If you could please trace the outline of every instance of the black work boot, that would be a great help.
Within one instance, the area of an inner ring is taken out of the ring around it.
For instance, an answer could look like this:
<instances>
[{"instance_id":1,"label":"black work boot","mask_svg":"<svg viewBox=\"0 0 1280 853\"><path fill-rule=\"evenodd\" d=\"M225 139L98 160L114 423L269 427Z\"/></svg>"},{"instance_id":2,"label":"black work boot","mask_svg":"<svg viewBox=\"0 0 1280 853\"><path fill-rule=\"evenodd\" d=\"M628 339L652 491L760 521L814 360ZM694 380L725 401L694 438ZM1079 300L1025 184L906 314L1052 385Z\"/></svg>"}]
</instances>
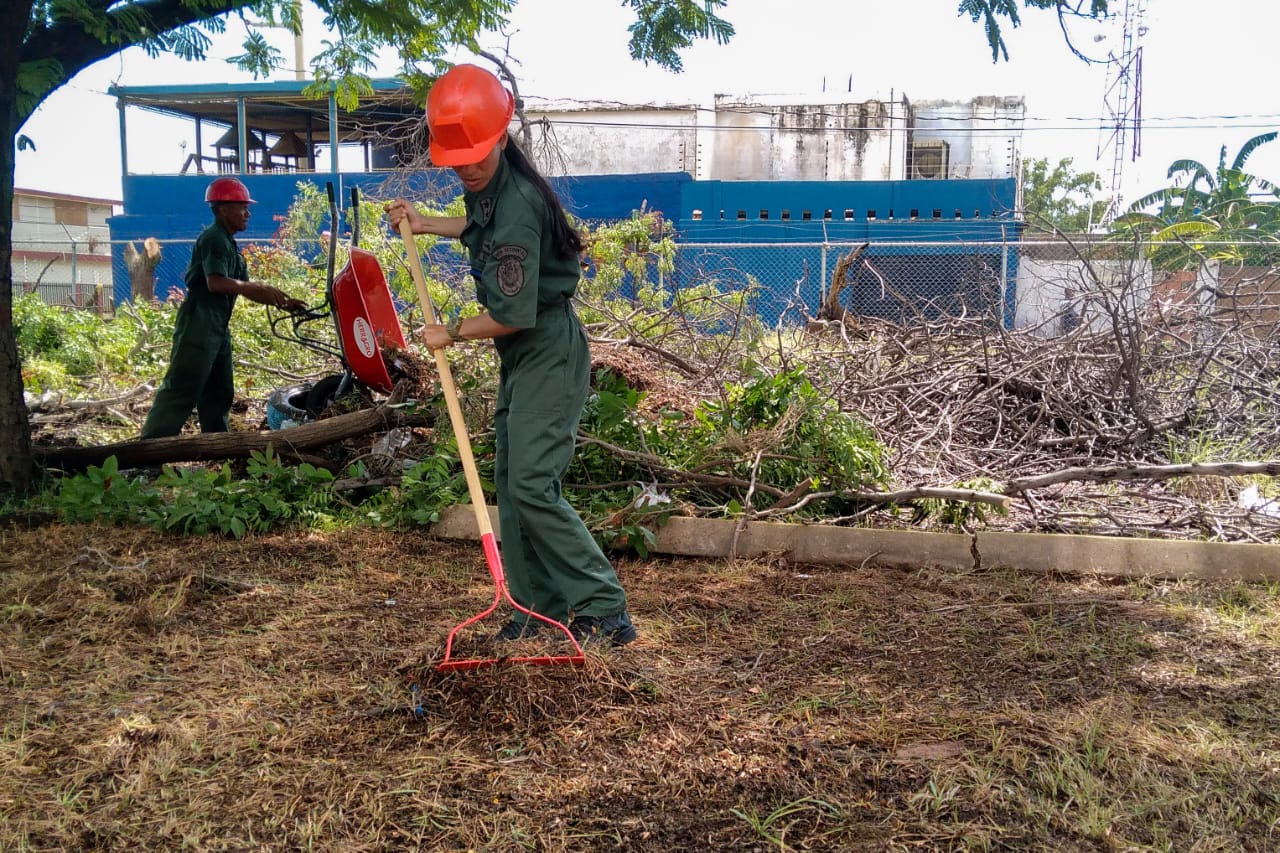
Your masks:
<instances>
[{"instance_id":1,"label":"black work boot","mask_svg":"<svg viewBox=\"0 0 1280 853\"><path fill-rule=\"evenodd\" d=\"M605 616L593 616L585 615L574 618L568 627L571 633L579 643L585 644L608 643L615 647L622 646L637 639L637 632L627 612Z\"/></svg>"},{"instance_id":2,"label":"black work boot","mask_svg":"<svg viewBox=\"0 0 1280 853\"><path fill-rule=\"evenodd\" d=\"M540 624L533 621L521 622L511 619L494 635L494 640L502 642L533 638L539 635L541 628Z\"/></svg>"}]
</instances>

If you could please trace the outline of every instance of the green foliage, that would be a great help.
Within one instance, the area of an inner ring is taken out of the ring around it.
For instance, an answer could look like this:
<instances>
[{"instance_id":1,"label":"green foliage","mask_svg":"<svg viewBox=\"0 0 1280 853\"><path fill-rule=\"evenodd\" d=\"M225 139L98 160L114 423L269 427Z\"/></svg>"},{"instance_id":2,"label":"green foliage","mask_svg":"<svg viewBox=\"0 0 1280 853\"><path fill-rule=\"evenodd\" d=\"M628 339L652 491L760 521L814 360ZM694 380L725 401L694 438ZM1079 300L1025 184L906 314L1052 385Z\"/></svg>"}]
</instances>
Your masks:
<instances>
[{"instance_id":1,"label":"green foliage","mask_svg":"<svg viewBox=\"0 0 1280 853\"><path fill-rule=\"evenodd\" d=\"M212 42L209 34L225 32L227 13L238 14L247 24L242 52L227 61L259 78L268 76L283 64L283 56L262 37L259 24L284 26L296 33L301 24L295 0L190 0L161 4L131 0L107 4L82 0L33 3L17 78L19 127L50 93L88 65L134 45L154 56L167 52L191 61L205 60ZM501 31L506 25L515 0L386 0L377 4L358 0L324 0L324 29L335 34L309 62L314 82L306 91L312 97L326 97L333 91L343 109L353 109L370 90L371 59L387 46L394 47L403 61L402 76L418 86L427 86L448 63L450 52L460 47L478 53L481 33ZM725 44L734 30L714 13L725 0L659 0L628 0L636 16L630 47L632 58L680 71L680 52L698 39L710 38Z\"/></svg>"},{"instance_id":2,"label":"green foliage","mask_svg":"<svg viewBox=\"0 0 1280 853\"><path fill-rule=\"evenodd\" d=\"M635 211L628 220L605 223L585 230L586 252L593 274L582 283L588 295L604 297L621 289L630 280L638 291L652 286L655 279L673 272L676 246L671 237L671 226L656 213Z\"/></svg>"},{"instance_id":3,"label":"green foliage","mask_svg":"<svg viewBox=\"0 0 1280 853\"><path fill-rule=\"evenodd\" d=\"M311 527L334 517L334 499L329 486L334 478L330 472L306 463L285 466L269 449L264 453L253 452L243 477L237 477L228 464L216 470L166 468L155 485L166 494L166 503L147 512L144 519L153 526L164 531L200 535L214 533L242 538L249 533L262 533L287 522Z\"/></svg>"},{"instance_id":4,"label":"green foliage","mask_svg":"<svg viewBox=\"0 0 1280 853\"><path fill-rule=\"evenodd\" d=\"M178 304L139 302L121 307L114 316L102 317L93 312L48 305L36 294L21 294L14 298L15 337L23 365L24 386L34 392L90 385L102 397L102 389L133 387L139 380L158 381L167 368ZM238 357L244 362L235 372L237 392L247 397L263 397L280 382L276 370L317 375L338 367L332 358L297 345L283 343L273 334L269 321L272 315L266 308L244 300L233 313L230 326ZM323 272L313 271L289 251L250 244L244 248L254 276L260 275L311 304L317 304L323 291ZM332 324L313 323L320 335L333 335Z\"/></svg>"},{"instance_id":5,"label":"green foliage","mask_svg":"<svg viewBox=\"0 0 1280 853\"><path fill-rule=\"evenodd\" d=\"M24 365L23 379L29 390L41 391L67 387L73 379L85 383L115 385L133 381L135 376L161 372L168 355L173 328L175 308L141 304L119 312L113 318L103 318L92 312L49 305L36 294L21 294L14 299L14 319L18 349Z\"/></svg>"},{"instance_id":6,"label":"green foliage","mask_svg":"<svg viewBox=\"0 0 1280 853\"><path fill-rule=\"evenodd\" d=\"M225 33L228 14L238 14L247 24L242 52L226 60L257 78L268 76L283 64L283 56L262 37L258 23L298 32L301 22L295 0L190 0L161 4L131 0L107 4L82 0L33 3L15 82L18 128L50 93L87 66L134 45L154 57L166 52L192 62L207 59L212 34ZM401 75L422 92L448 64L449 53L459 47L478 53L481 33L501 31L506 25L515 0L386 0L377 4L360 0L324 0L324 29L336 34L309 63L314 81L307 94L322 98L334 91L343 109L352 109L369 89L370 58L389 45L402 57ZM735 33L732 24L718 14L728 3L724 0L624 0L636 18L629 28L631 58L678 72L684 69L680 53L704 38L725 45ZM1006 23L1016 28L1021 22L1017 0L961 0L958 13L982 22L995 60L1008 54L1001 27ZM1107 0L1090 0L1088 11L1072 11L1058 0L1023 0L1023 7L1099 17L1107 12Z\"/></svg>"},{"instance_id":7,"label":"green foliage","mask_svg":"<svg viewBox=\"0 0 1280 853\"><path fill-rule=\"evenodd\" d=\"M1100 223L1108 205L1108 200L1095 200L1094 194L1101 189L1101 181L1096 172L1075 173L1071 168L1073 159L1063 157L1051 170L1047 159L1041 158L1024 161L1022 179L1023 203L1026 220L1036 227L1049 226L1060 231L1082 233Z\"/></svg>"},{"instance_id":8,"label":"green foliage","mask_svg":"<svg viewBox=\"0 0 1280 853\"><path fill-rule=\"evenodd\" d=\"M322 235L331 227L328 195L312 182L298 182L296 197L284 217L280 231L281 251L301 259L309 259L309 263L300 263L310 301L315 302L324 291L329 243ZM387 199L361 195L359 199L359 246L377 257L393 295L410 306L418 306L417 290L404 259L404 242L387 227L383 205ZM462 312L467 315L480 311L473 292L462 293L458 282L450 283L447 261L459 259L452 242L432 235L419 235L415 239L433 305L443 314ZM418 203L418 210L427 216L462 216L465 212L463 198L459 196L441 207ZM334 266L340 272L349 258L349 240L339 240ZM356 219L355 212L348 203L342 211L347 228L353 227Z\"/></svg>"},{"instance_id":9,"label":"green foliage","mask_svg":"<svg viewBox=\"0 0 1280 853\"><path fill-rule=\"evenodd\" d=\"M885 485L891 477L883 447L866 424L844 411L814 388L801 367L773 375L759 375L750 385L729 385L724 401L700 406L692 433L693 441L700 446L704 458L719 453L726 461L737 459L731 468L738 476L751 476L750 452L762 452L757 479L788 489L805 480L811 480L814 490L856 490Z\"/></svg>"},{"instance_id":10,"label":"green foliage","mask_svg":"<svg viewBox=\"0 0 1280 853\"><path fill-rule=\"evenodd\" d=\"M61 63L56 58L33 58L19 65L16 83L16 108L20 116L32 114L46 96L67 80ZM36 147L31 143L30 148Z\"/></svg>"},{"instance_id":11,"label":"green foliage","mask_svg":"<svg viewBox=\"0 0 1280 853\"><path fill-rule=\"evenodd\" d=\"M1112 223L1111 240L1141 243L1158 269L1190 269L1207 259L1216 259L1269 266L1280 237L1280 186L1245 170L1253 151L1280 138L1280 131L1259 134L1246 142L1228 166L1226 145L1221 148L1217 168L1212 170L1196 160L1178 159L1169 166L1168 177L1175 180L1174 185L1152 192L1132 203L1128 211ZM1271 195L1274 200L1258 201L1254 195L1260 192Z\"/></svg>"},{"instance_id":12,"label":"green foliage","mask_svg":"<svg viewBox=\"0 0 1280 853\"><path fill-rule=\"evenodd\" d=\"M726 44L734 33L733 25L716 15L717 11L725 6L725 0L704 0L700 3L693 0L624 0L636 13L637 21L629 27L631 57L647 63L651 61L677 72L684 69L678 52L690 46L694 39L714 39L717 44Z\"/></svg>"},{"instance_id":13,"label":"green foliage","mask_svg":"<svg viewBox=\"0 0 1280 853\"><path fill-rule=\"evenodd\" d=\"M87 374L95 370L97 353L94 338L89 332L89 323L83 322L86 317L97 318L85 312L66 309L50 305L36 294L24 294L14 299L14 319L19 350L24 357L42 357L60 363L69 374Z\"/></svg>"},{"instance_id":14,"label":"green foliage","mask_svg":"<svg viewBox=\"0 0 1280 853\"><path fill-rule=\"evenodd\" d=\"M813 815L824 817L839 818L841 813L837 806L812 796L807 796L781 805L767 814L763 814L753 806L744 810L736 808L730 809L730 813L745 823L761 840L782 851L792 849L786 838L790 829L796 824L813 819Z\"/></svg>"},{"instance_id":15,"label":"green foliage","mask_svg":"<svg viewBox=\"0 0 1280 853\"><path fill-rule=\"evenodd\" d=\"M474 286L466 276L459 277L458 270L463 267L463 257L454 241L431 235L418 235L414 239L433 306L442 317L458 314L473 316L481 310L475 298ZM418 310L419 300L416 287L405 259L405 247L402 237L387 227L383 208L384 199L362 197L360 215L360 246L376 255L386 274L390 289L400 300ZM415 205L426 216L465 216L465 206L461 195L446 203L434 205L422 203Z\"/></svg>"},{"instance_id":16,"label":"green foliage","mask_svg":"<svg viewBox=\"0 0 1280 853\"><path fill-rule=\"evenodd\" d=\"M49 508L68 523L99 521L118 524L139 521L144 514L160 506L160 495L142 477L130 478L120 474L116 457L111 456L99 467L91 467L83 474L64 478L56 484L52 495L48 501Z\"/></svg>"},{"instance_id":17,"label":"green foliage","mask_svg":"<svg viewBox=\"0 0 1280 853\"><path fill-rule=\"evenodd\" d=\"M916 502L916 521L931 519L946 527L950 527L960 530L968 530L983 524L990 506L983 503L929 498ZM1000 484L992 479L980 477L956 483L954 488L988 492L999 492ZM998 514L1007 516L1007 509L996 508Z\"/></svg>"},{"instance_id":18,"label":"green foliage","mask_svg":"<svg viewBox=\"0 0 1280 853\"><path fill-rule=\"evenodd\" d=\"M229 57L228 61L240 68L253 74L255 80L261 77L267 77L284 62L282 52L269 43L260 31L250 31L246 37L243 54Z\"/></svg>"},{"instance_id":19,"label":"green foliage","mask_svg":"<svg viewBox=\"0 0 1280 853\"><path fill-rule=\"evenodd\" d=\"M167 467L153 482L142 476L128 477L121 473L115 456L83 473L59 480L45 500L48 508L67 522L143 523L162 531L196 535L219 534L241 538L250 533L260 533L285 524L317 526L335 518L338 504L330 488L332 473L309 464L285 465L269 450L252 454L241 477L227 464L216 470Z\"/></svg>"},{"instance_id":20,"label":"green foliage","mask_svg":"<svg viewBox=\"0 0 1280 853\"><path fill-rule=\"evenodd\" d=\"M709 332L721 331L742 323L757 287L753 280L745 286L735 286L710 277L677 288L670 285L670 275L674 271L677 246L671 236L671 226L655 211L637 211L627 220L602 224L584 231L589 272L579 284L578 294L583 303L579 312L585 323L603 320L608 313L624 316L633 314L638 307L650 313L639 326L647 335L662 336L675 323L691 323ZM752 320L745 320L749 327L741 329L743 334L750 334Z\"/></svg>"},{"instance_id":21,"label":"green foliage","mask_svg":"<svg viewBox=\"0 0 1280 853\"><path fill-rule=\"evenodd\" d=\"M399 491L382 493L365 508L366 517L374 524L385 527L406 528L431 525L439 521L441 510L463 501L468 493L464 475L454 442L451 437L435 448L435 452L404 473Z\"/></svg>"},{"instance_id":22,"label":"green foliage","mask_svg":"<svg viewBox=\"0 0 1280 853\"><path fill-rule=\"evenodd\" d=\"M845 491L881 486L891 479L883 446L876 440L869 427L822 396L799 369L774 375L761 374L748 384L727 386L724 400L700 405L691 424L675 416L646 417L636 410L645 397L609 371L602 373L583 413L582 432L609 444L640 451L671 469L700 471L788 491L803 483L812 491ZM743 511L747 493L743 487L702 485L673 487L668 502L652 500L652 491L643 487L656 479L647 462L624 458L594 443L580 445L566 481L591 485L591 489L566 486L566 494L603 544L613 544L622 534L638 549L652 543L652 530L678 509L680 499L727 507L731 514ZM845 507L847 500L837 497L811 502L799 512L807 516ZM756 491L751 500L756 509L770 507L775 499Z\"/></svg>"},{"instance_id":23,"label":"green foliage","mask_svg":"<svg viewBox=\"0 0 1280 853\"><path fill-rule=\"evenodd\" d=\"M745 488L684 486L663 495L646 455L673 469L708 471L788 491L803 483L810 489L840 491L888 481L882 448L866 426L824 398L800 372L761 373L746 385L729 385L722 401L701 407L692 423L679 413L638 411L647 396L607 370L597 377L582 420L582 431L633 456L584 441L572 464L565 493L603 546L629 545L644 555L654 543L654 531L687 501L728 506L731 513L743 511ZM169 532L242 536L289 524L327 523L339 517L399 528L433 524L443 508L469 499L452 430L438 429L435 442L394 489L345 492L341 505L327 487L332 475L307 465L283 465L269 453L240 466L167 468L153 483L120 476L114 462L60 482L53 500L58 512L68 519L144 523ZM16 315L25 358L52 383L119 372L123 381L160 377L166 361L177 305L142 303L123 308L114 319L51 307L33 296L20 298ZM673 306L712 332L724 306L741 311L743 295L722 293L716 281L669 293L661 285L674 257L674 246L658 215L648 212L591 233L592 276L581 283L600 303L649 323L650 332L661 333ZM310 184L303 184L283 223L281 243L245 246L253 277L272 281L315 305L327 265L328 200ZM271 334L268 309L245 304L232 315L232 332L242 364L236 371L238 394L263 399L280 381L272 366L315 375L333 367L329 358L297 346L284 346ZM489 439L495 360L490 349L453 353L454 380L464 400L483 490L492 498L493 450ZM416 303L416 291L404 268L402 240L387 232L380 199L362 199L360 244L376 254L402 299ZM477 311L473 291L463 295L453 249L422 237L433 300L448 313ZM803 512L819 513L842 505L839 499L812 502ZM774 498L758 490L751 499L755 509L766 507ZM424 208L426 214L460 214L460 199L442 211ZM334 265L346 263L347 243L342 241ZM441 406L437 398L405 404ZM689 294L711 294L683 304ZM359 464L348 475L368 474Z\"/></svg>"}]
</instances>

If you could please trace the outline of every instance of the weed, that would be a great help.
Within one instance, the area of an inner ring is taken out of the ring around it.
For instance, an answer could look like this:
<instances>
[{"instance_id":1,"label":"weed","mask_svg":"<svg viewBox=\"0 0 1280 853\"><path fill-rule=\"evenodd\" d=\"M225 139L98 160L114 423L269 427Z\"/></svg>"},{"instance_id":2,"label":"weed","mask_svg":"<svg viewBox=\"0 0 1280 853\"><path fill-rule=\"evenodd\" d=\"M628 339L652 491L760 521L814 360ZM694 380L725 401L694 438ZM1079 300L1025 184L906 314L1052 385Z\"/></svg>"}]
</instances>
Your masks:
<instances>
[{"instance_id":1,"label":"weed","mask_svg":"<svg viewBox=\"0 0 1280 853\"><path fill-rule=\"evenodd\" d=\"M819 819L823 816L837 816L840 812L834 805L815 797L808 796L789 802L764 815L754 808L743 810L736 808L730 809L730 813L744 822L761 839L782 850L789 849L785 839L788 832L802 817L816 815Z\"/></svg>"}]
</instances>

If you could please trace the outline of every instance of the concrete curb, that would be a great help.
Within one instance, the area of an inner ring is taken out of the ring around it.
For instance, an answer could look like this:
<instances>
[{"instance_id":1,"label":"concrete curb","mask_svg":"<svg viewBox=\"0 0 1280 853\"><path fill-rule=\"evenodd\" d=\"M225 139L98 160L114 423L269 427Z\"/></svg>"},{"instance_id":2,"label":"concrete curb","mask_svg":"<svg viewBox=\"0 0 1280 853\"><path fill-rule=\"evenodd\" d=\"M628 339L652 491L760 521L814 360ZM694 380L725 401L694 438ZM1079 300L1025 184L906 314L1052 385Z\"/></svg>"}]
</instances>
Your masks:
<instances>
[{"instance_id":1,"label":"concrete curb","mask_svg":"<svg viewBox=\"0 0 1280 853\"><path fill-rule=\"evenodd\" d=\"M983 532L974 535L757 522L745 525L734 540L737 521L674 517L658 533L653 553L710 558L780 556L797 563L838 565L929 566L959 570L1006 568L1023 571L1110 575L1118 577L1223 578L1253 581L1280 580L1280 547L1272 545L1086 536L1080 535ZM470 504L447 507L431 534L446 539L477 539L475 516ZM488 508L495 533L499 528L496 508Z\"/></svg>"}]
</instances>

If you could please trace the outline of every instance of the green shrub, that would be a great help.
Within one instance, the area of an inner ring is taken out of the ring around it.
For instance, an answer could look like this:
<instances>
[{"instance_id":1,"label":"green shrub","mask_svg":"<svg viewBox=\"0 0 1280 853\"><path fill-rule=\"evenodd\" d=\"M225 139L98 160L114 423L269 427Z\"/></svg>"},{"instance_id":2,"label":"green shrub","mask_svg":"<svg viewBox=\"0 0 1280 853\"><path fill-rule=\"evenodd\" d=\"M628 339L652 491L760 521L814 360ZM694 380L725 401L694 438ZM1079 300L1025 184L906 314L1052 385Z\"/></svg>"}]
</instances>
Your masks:
<instances>
[{"instance_id":1,"label":"green shrub","mask_svg":"<svg viewBox=\"0 0 1280 853\"><path fill-rule=\"evenodd\" d=\"M161 503L161 497L154 487L142 476L131 478L121 473L115 456L111 456L99 467L91 467L84 473L63 478L55 483L51 495L47 500L50 509L68 523L99 521L114 524L135 523L145 518L148 512L158 509Z\"/></svg>"}]
</instances>

